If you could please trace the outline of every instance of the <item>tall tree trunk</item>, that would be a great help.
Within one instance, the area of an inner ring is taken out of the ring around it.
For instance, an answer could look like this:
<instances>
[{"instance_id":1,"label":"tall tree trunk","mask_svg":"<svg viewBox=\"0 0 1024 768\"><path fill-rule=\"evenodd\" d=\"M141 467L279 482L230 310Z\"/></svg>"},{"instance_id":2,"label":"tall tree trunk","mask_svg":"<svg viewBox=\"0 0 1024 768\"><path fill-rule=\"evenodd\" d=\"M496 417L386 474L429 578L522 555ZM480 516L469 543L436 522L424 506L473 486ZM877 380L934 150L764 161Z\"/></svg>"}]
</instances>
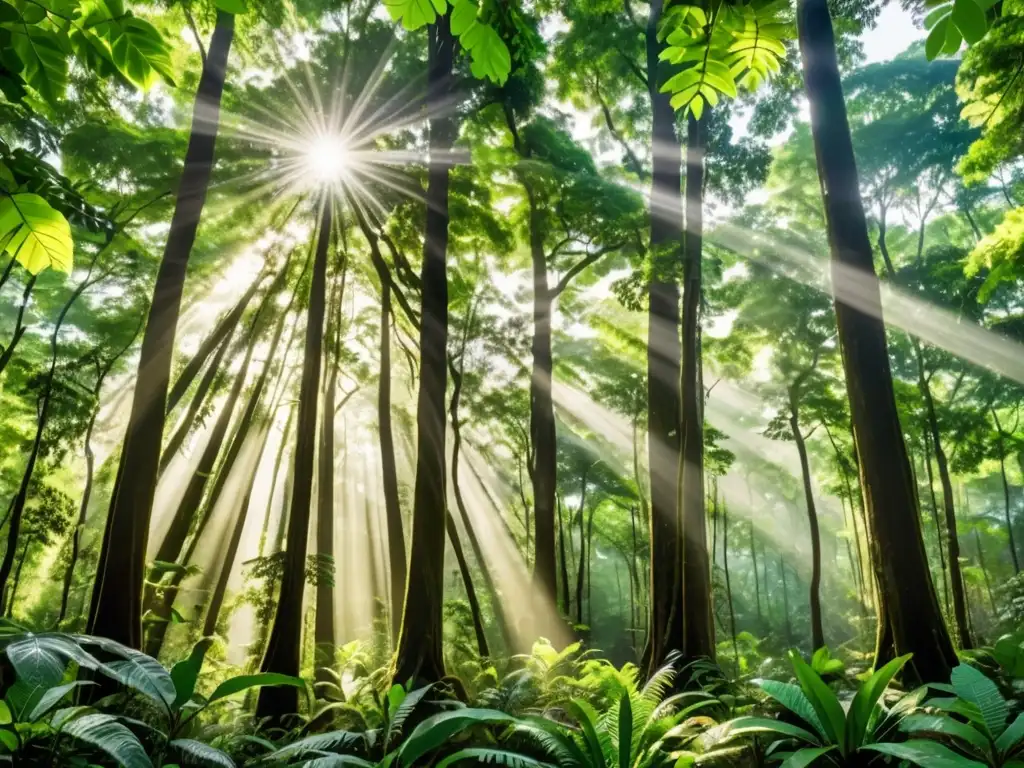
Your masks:
<instances>
[{"instance_id":1,"label":"tall tree trunk","mask_svg":"<svg viewBox=\"0 0 1024 768\"><path fill-rule=\"evenodd\" d=\"M448 294L446 267L449 216L448 201L450 154L459 127L446 102L452 87L454 45L449 16L442 16L429 28L428 94L430 165L428 175L426 222L422 271L422 319L420 333L421 364L417 408L417 453L410 568L396 662L395 681L438 682L445 674L442 650L443 638L444 545L446 512L445 479L445 393L447 380Z\"/></svg>"},{"instance_id":2,"label":"tall tree trunk","mask_svg":"<svg viewBox=\"0 0 1024 768\"><path fill-rule=\"evenodd\" d=\"M646 70L652 108L652 154L650 246L652 269L648 286L647 389L648 454L650 482L650 617L648 637L642 663L651 673L661 666L668 653L683 650L683 616L676 604L681 601L682 551L678 479L681 444L680 433L680 291L675 277L683 236L683 206L681 192L681 144L677 134L675 116L668 95L660 91L663 80L658 59L665 45L657 38L665 1L652 0L646 30Z\"/></svg>"},{"instance_id":3,"label":"tall tree trunk","mask_svg":"<svg viewBox=\"0 0 1024 768\"><path fill-rule=\"evenodd\" d=\"M261 272L230 311L220 319L212 332L205 338L197 351L189 360L175 382L168 395L166 410L169 413L176 407L214 351L224 346L224 342L229 339L250 302L255 295L265 276L265 272Z\"/></svg>"},{"instance_id":4,"label":"tall tree trunk","mask_svg":"<svg viewBox=\"0 0 1024 768\"><path fill-rule=\"evenodd\" d=\"M581 499L576 515L578 523L580 545L580 552L576 577L576 588L575 592L576 604L576 624L583 624L583 595L585 583L586 565L589 557L585 532L585 515L589 470L585 470L582 476L581 485Z\"/></svg>"},{"instance_id":5,"label":"tall tree trunk","mask_svg":"<svg viewBox=\"0 0 1024 768\"><path fill-rule=\"evenodd\" d=\"M730 622L730 629L737 675L740 671L739 664L739 653L736 628L736 621L731 584L728 555L728 517L727 506L723 497L722 503L723 545L723 565L725 581L727 602Z\"/></svg>"},{"instance_id":6,"label":"tall tree trunk","mask_svg":"<svg viewBox=\"0 0 1024 768\"><path fill-rule=\"evenodd\" d=\"M566 537L562 506L560 498L556 499L558 515L560 563L562 612L567 618L571 610L571 602L569 580L569 567L567 550L566 545Z\"/></svg>"},{"instance_id":7,"label":"tall tree trunk","mask_svg":"<svg viewBox=\"0 0 1024 768\"><path fill-rule=\"evenodd\" d=\"M682 614L684 623L684 652L687 658L715 657L712 586L707 549L703 478L703 388L700 383L699 311L702 301L702 253L704 162L707 118L698 121L691 115L688 119L686 159L686 201L683 316L682 337L681 425L682 445L679 471L683 541L683 565L682 604L674 607Z\"/></svg>"},{"instance_id":8,"label":"tall tree trunk","mask_svg":"<svg viewBox=\"0 0 1024 768\"><path fill-rule=\"evenodd\" d=\"M37 280L37 275L32 275L27 282L23 290L22 297L16 319L15 329L11 340L7 346L0 351L0 374L4 371L12 358L15 351L27 328L24 323L24 316L30 296Z\"/></svg>"},{"instance_id":9,"label":"tall tree trunk","mask_svg":"<svg viewBox=\"0 0 1024 768\"><path fill-rule=\"evenodd\" d=\"M294 458L294 481L288 521L284 567L278 602L261 670L295 676L299 674L301 658L301 635L304 622L303 602L313 479L317 438L316 432L324 330L328 252L332 231L332 200L325 194L310 288L302 376L299 396L296 446ZM298 711L298 690L290 687L262 688L258 696L256 713L258 718L269 717L276 721Z\"/></svg>"},{"instance_id":10,"label":"tall tree trunk","mask_svg":"<svg viewBox=\"0 0 1024 768\"><path fill-rule=\"evenodd\" d=\"M833 30L826 0L797 0L798 35L832 255L838 331L859 458L863 491L872 534L877 539L884 596L897 653L913 652L913 675L925 681L946 681L956 659L934 592L916 513L911 478L893 387L879 290L862 202L837 60ZM857 296L857 306L847 302L847 289Z\"/></svg>"},{"instance_id":11,"label":"tall tree trunk","mask_svg":"<svg viewBox=\"0 0 1024 768\"><path fill-rule=\"evenodd\" d=\"M820 596L821 566L821 545L818 520L814 498L807 451L799 420L799 410L795 394L790 391L790 425L798 451L811 541L811 577L809 587L809 599L812 640L812 647L815 651L825 645L822 622Z\"/></svg>"},{"instance_id":12,"label":"tall tree trunk","mask_svg":"<svg viewBox=\"0 0 1024 768\"><path fill-rule=\"evenodd\" d=\"M756 611L758 626L762 626L763 620L761 605L761 594L760 581L758 571L757 558L753 520L749 520L749 545L751 554L753 574L755 585ZM751 513L753 511L751 505Z\"/></svg>"},{"instance_id":13,"label":"tall tree trunk","mask_svg":"<svg viewBox=\"0 0 1024 768\"><path fill-rule=\"evenodd\" d=\"M925 433L924 437L925 449L925 462L930 502L930 509L936 533L936 547L940 564L940 572L942 580L942 588L946 613L952 613L948 582L949 582L944 545L944 537L942 527L938 513L938 506L934 488L931 451L931 439L929 434Z\"/></svg>"},{"instance_id":14,"label":"tall tree trunk","mask_svg":"<svg viewBox=\"0 0 1024 768\"><path fill-rule=\"evenodd\" d=\"M383 488L384 494L390 580L391 643L397 643L401 625L401 609L407 578L406 552L391 415L391 347L390 334L391 312L391 284L383 260L378 251L372 258L381 280L380 346L379 350L380 366L378 385L377 411ZM371 253L376 241L371 240Z\"/></svg>"},{"instance_id":15,"label":"tall tree trunk","mask_svg":"<svg viewBox=\"0 0 1024 768\"><path fill-rule=\"evenodd\" d=\"M322 558L327 558L334 564L334 525L335 503L334 495L335 425L336 394L339 359L336 353L332 358L324 395L323 415L321 419L320 449L318 455L317 490L317 553ZM316 682L331 682L331 676L325 669L333 666L337 642L335 633L334 576L330 579L319 578L316 587L316 603L314 637L315 657L314 666ZM340 333L339 329L333 328L334 333Z\"/></svg>"},{"instance_id":16,"label":"tall tree trunk","mask_svg":"<svg viewBox=\"0 0 1024 768\"><path fill-rule=\"evenodd\" d=\"M1011 559L1016 573L1020 573L1020 566L1016 550L1011 515L1011 504L1010 489L1007 477L1005 465L1004 434L994 406L991 410L997 436L997 449L999 454L1000 470L1004 499L1004 512L1006 528L1008 536L1008 547L1011 555Z\"/></svg>"},{"instance_id":17,"label":"tall tree trunk","mask_svg":"<svg viewBox=\"0 0 1024 768\"><path fill-rule=\"evenodd\" d=\"M586 621L588 626L592 628L593 624L592 611L592 568L594 519L596 512L596 507L592 507L588 515L586 541L587 539L587 558L586 563L587 583L586 598L587 604Z\"/></svg>"},{"instance_id":18,"label":"tall tree trunk","mask_svg":"<svg viewBox=\"0 0 1024 768\"><path fill-rule=\"evenodd\" d=\"M953 611L959 644L962 649L971 647L965 591L960 562L960 549L956 518L952 484L946 455L942 445L938 421L929 382L926 377L922 349L915 338L913 342L917 361L920 392L925 405L925 412L936 464L943 493L943 504L946 532L946 552L950 578L950 590L953 606Z\"/></svg>"},{"instance_id":19,"label":"tall tree trunk","mask_svg":"<svg viewBox=\"0 0 1024 768\"><path fill-rule=\"evenodd\" d=\"M21 581L22 570L26 561L31 539L27 539L22 548L11 586L9 595L6 601L6 610L4 614L9 618L12 614L17 592ZM1 588L4 595L8 594L6 584Z\"/></svg>"},{"instance_id":20,"label":"tall tree trunk","mask_svg":"<svg viewBox=\"0 0 1024 768\"><path fill-rule=\"evenodd\" d=\"M189 143L168 239L156 281L150 313L143 340L132 405L100 554L87 631L139 649L142 642L142 600L148 534L157 479L174 342L189 257L194 242L213 168L216 136L228 57L234 30L234 15L218 10L216 24L197 91Z\"/></svg>"},{"instance_id":21,"label":"tall tree trunk","mask_svg":"<svg viewBox=\"0 0 1024 768\"><path fill-rule=\"evenodd\" d=\"M786 643L788 647L793 645L791 621L788 599L788 589L786 575L786 567L784 559L780 556L779 559L779 570L782 584L783 606Z\"/></svg>"},{"instance_id":22,"label":"tall tree trunk","mask_svg":"<svg viewBox=\"0 0 1024 768\"><path fill-rule=\"evenodd\" d=\"M289 409L288 415L282 433L272 472L271 485L268 494L258 551L258 557L263 558L266 552L266 539L270 526L270 522L273 509L274 496L285 451L289 441L289 437L296 413L296 407L294 403ZM282 504L285 508L288 503L288 497L286 493ZM284 516L282 512L282 521Z\"/></svg>"},{"instance_id":23,"label":"tall tree trunk","mask_svg":"<svg viewBox=\"0 0 1024 768\"><path fill-rule=\"evenodd\" d=\"M989 573L986 567L981 539L977 527L973 530L975 541L976 549L979 565L983 574L986 590L992 612L993 619L998 619L999 615L992 588Z\"/></svg>"},{"instance_id":24,"label":"tall tree trunk","mask_svg":"<svg viewBox=\"0 0 1024 768\"><path fill-rule=\"evenodd\" d=\"M469 604L478 652L481 658L486 658L490 655L482 618L481 610L467 560L464 553L456 524L450 512L446 516L446 531L454 552Z\"/></svg>"}]
</instances>

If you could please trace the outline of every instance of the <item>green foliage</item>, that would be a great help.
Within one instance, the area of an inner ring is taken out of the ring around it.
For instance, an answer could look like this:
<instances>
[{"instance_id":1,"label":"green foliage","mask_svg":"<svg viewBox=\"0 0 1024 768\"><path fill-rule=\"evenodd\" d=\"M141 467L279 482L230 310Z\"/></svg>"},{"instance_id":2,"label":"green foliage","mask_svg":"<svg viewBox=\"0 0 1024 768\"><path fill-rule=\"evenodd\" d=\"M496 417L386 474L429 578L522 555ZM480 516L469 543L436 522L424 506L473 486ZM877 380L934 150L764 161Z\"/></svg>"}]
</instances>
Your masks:
<instances>
[{"instance_id":1,"label":"green foliage","mask_svg":"<svg viewBox=\"0 0 1024 768\"><path fill-rule=\"evenodd\" d=\"M31 274L36 274L49 267L61 272L70 273L73 259L72 253L73 249L70 227L66 219L42 198L32 193L2 194L0 198L0 241L5 242L5 251L19 261Z\"/></svg>"},{"instance_id":2,"label":"green foliage","mask_svg":"<svg viewBox=\"0 0 1024 768\"><path fill-rule=\"evenodd\" d=\"M969 45L977 44L985 35L988 29L987 11L995 4L986 0L955 0L951 2L941 2L933 7L925 18L925 26L929 31L926 43L926 52L930 61L941 55L954 55L959 51L964 41Z\"/></svg>"}]
</instances>

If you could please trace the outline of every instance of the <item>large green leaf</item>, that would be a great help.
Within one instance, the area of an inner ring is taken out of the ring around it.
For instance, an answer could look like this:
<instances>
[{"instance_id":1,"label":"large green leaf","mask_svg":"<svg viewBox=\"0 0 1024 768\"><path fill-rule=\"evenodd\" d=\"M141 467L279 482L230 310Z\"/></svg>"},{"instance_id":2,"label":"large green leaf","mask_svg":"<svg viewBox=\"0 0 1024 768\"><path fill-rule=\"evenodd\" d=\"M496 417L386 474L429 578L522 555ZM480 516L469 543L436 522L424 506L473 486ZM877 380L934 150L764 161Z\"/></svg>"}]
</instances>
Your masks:
<instances>
[{"instance_id":1,"label":"large green leaf","mask_svg":"<svg viewBox=\"0 0 1024 768\"><path fill-rule=\"evenodd\" d=\"M116 23L111 23L108 38L110 43L113 62L124 76L139 88L147 90L162 78L170 85L174 85L173 68L168 47L158 31L149 23L141 19L129 16Z\"/></svg>"},{"instance_id":2,"label":"large green leaf","mask_svg":"<svg viewBox=\"0 0 1024 768\"><path fill-rule=\"evenodd\" d=\"M1002 733L1009 715L1008 705L1001 695L995 683L978 670L966 664L960 664L952 671L951 682L959 698L975 705L980 711L985 725L993 741Z\"/></svg>"},{"instance_id":3,"label":"large green leaf","mask_svg":"<svg viewBox=\"0 0 1024 768\"><path fill-rule=\"evenodd\" d=\"M12 47L23 65L20 76L49 104L55 104L63 98L67 86L68 74L67 57L55 32L40 26L20 26L10 28Z\"/></svg>"},{"instance_id":4,"label":"large green leaf","mask_svg":"<svg viewBox=\"0 0 1024 768\"><path fill-rule=\"evenodd\" d=\"M447 757L438 763L436 768L445 768L466 761L472 761L472 765L483 764L491 764L513 768L557 768L552 764L515 752L485 747L474 747L461 750Z\"/></svg>"},{"instance_id":5,"label":"large green leaf","mask_svg":"<svg viewBox=\"0 0 1024 768\"><path fill-rule=\"evenodd\" d=\"M126 687L144 694L160 705L168 712L176 697L174 685L167 670L155 659L139 651L106 638L94 636L77 635L76 638L83 646L96 645L104 651L120 658L105 664L103 671Z\"/></svg>"},{"instance_id":6,"label":"large green leaf","mask_svg":"<svg viewBox=\"0 0 1024 768\"><path fill-rule=\"evenodd\" d=\"M227 754L220 750L198 741L190 739L175 739L168 744L175 752L184 757L184 762L193 765L203 765L215 768L237 768L234 762Z\"/></svg>"},{"instance_id":7,"label":"large green leaf","mask_svg":"<svg viewBox=\"0 0 1024 768\"><path fill-rule=\"evenodd\" d=\"M400 21L405 29L410 30L418 29L435 21L438 14L444 14L447 9L447 0L384 0L385 5L393 20Z\"/></svg>"},{"instance_id":8,"label":"large green leaf","mask_svg":"<svg viewBox=\"0 0 1024 768\"><path fill-rule=\"evenodd\" d=\"M633 724L631 703L628 691L624 691L620 699L618 717L618 760L619 768L630 768L632 752Z\"/></svg>"},{"instance_id":9,"label":"large green leaf","mask_svg":"<svg viewBox=\"0 0 1024 768\"><path fill-rule=\"evenodd\" d=\"M40 719L56 706L57 706L64 697L73 690L80 687L95 684L91 681L74 681L51 688L42 695L30 714L28 719L34 722Z\"/></svg>"},{"instance_id":10,"label":"large green leaf","mask_svg":"<svg viewBox=\"0 0 1024 768\"><path fill-rule=\"evenodd\" d=\"M582 731L584 744L594 765L601 765L603 761L603 752L601 740L597 730L598 717L593 708L586 702L582 700L570 700L565 706L566 710L576 721Z\"/></svg>"},{"instance_id":11,"label":"large green leaf","mask_svg":"<svg viewBox=\"0 0 1024 768\"><path fill-rule=\"evenodd\" d=\"M789 656L801 686L815 711L830 741L838 746L841 753L846 754L845 716L841 706L833 691L829 688L796 651L790 651Z\"/></svg>"},{"instance_id":12,"label":"large green leaf","mask_svg":"<svg viewBox=\"0 0 1024 768\"><path fill-rule=\"evenodd\" d=\"M911 653L893 659L875 672L861 685L852 702L847 715L846 728L846 739L850 749L855 749L864 742L871 716L880 698L891 680L910 659Z\"/></svg>"},{"instance_id":13,"label":"large green leaf","mask_svg":"<svg viewBox=\"0 0 1024 768\"><path fill-rule=\"evenodd\" d=\"M419 765L417 761L468 728L478 725L513 725L518 722L516 718L498 710L469 708L464 708L437 714L425 720L416 727L398 750L397 755L402 765L407 766Z\"/></svg>"},{"instance_id":14,"label":"large green leaf","mask_svg":"<svg viewBox=\"0 0 1024 768\"><path fill-rule=\"evenodd\" d=\"M799 750L791 754L778 768L806 768L811 765L819 758L836 749L836 746L831 745L826 747L804 748Z\"/></svg>"},{"instance_id":15,"label":"large green leaf","mask_svg":"<svg viewBox=\"0 0 1024 768\"><path fill-rule=\"evenodd\" d=\"M275 673L261 673L257 674L237 676L229 679L218 686L208 700L210 704L222 699L252 688L259 687L289 686L305 690L306 684L301 678Z\"/></svg>"},{"instance_id":16,"label":"large green leaf","mask_svg":"<svg viewBox=\"0 0 1024 768\"><path fill-rule=\"evenodd\" d=\"M31 274L37 274L48 267L70 274L73 263L73 243L69 224L63 215L36 193L19 193L12 196L0 196L0 242L7 238L5 250L17 259Z\"/></svg>"},{"instance_id":17,"label":"large green leaf","mask_svg":"<svg viewBox=\"0 0 1024 768\"><path fill-rule=\"evenodd\" d=\"M971 45L981 40L987 31L988 25L984 11L975 0L954 0L951 17L966 42Z\"/></svg>"},{"instance_id":18,"label":"large green leaf","mask_svg":"<svg viewBox=\"0 0 1024 768\"><path fill-rule=\"evenodd\" d=\"M473 39L472 44L469 50L471 58L471 71L477 79L488 79L499 85L504 84L511 70L511 56L507 46L495 29L489 25L479 23L475 26L480 29L479 35Z\"/></svg>"},{"instance_id":19,"label":"large green leaf","mask_svg":"<svg viewBox=\"0 0 1024 768\"><path fill-rule=\"evenodd\" d=\"M923 740L912 740L902 743L880 743L862 746L861 750L869 750L901 759L923 768L985 768L984 764L960 755L946 747L936 742Z\"/></svg>"},{"instance_id":20,"label":"large green leaf","mask_svg":"<svg viewBox=\"0 0 1024 768\"><path fill-rule=\"evenodd\" d=\"M248 12L248 5L247 0L214 0L214 3L218 10L235 15L242 15Z\"/></svg>"},{"instance_id":21,"label":"large green leaf","mask_svg":"<svg viewBox=\"0 0 1024 768\"><path fill-rule=\"evenodd\" d=\"M87 743L105 753L124 768L151 768L152 764L143 747L134 734L111 715L100 713L82 715L67 722L61 728L62 733L80 741Z\"/></svg>"},{"instance_id":22,"label":"large green leaf","mask_svg":"<svg viewBox=\"0 0 1024 768\"><path fill-rule=\"evenodd\" d=\"M207 652L214 642L211 638L204 638L195 644L191 653L187 658L175 664L171 670L170 675L176 694L171 709L177 710L190 700L194 694L197 681Z\"/></svg>"},{"instance_id":23,"label":"large green leaf","mask_svg":"<svg viewBox=\"0 0 1024 768\"><path fill-rule=\"evenodd\" d=\"M987 737L972 726L943 715L918 713L907 716L900 724L900 730L908 733L945 735L961 741L979 751L979 756L983 756L990 750L990 743Z\"/></svg>"},{"instance_id":24,"label":"large green leaf","mask_svg":"<svg viewBox=\"0 0 1024 768\"><path fill-rule=\"evenodd\" d=\"M81 666L94 670L101 666L98 660L85 651L70 636L55 634L38 634L29 633L24 637L11 643L6 647L5 652L20 682L30 687L45 690L61 682L69 660L73 660Z\"/></svg>"},{"instance_id":25,"label":"large green leaf","mask_svg":"<svg viewBox=\"0 0 1024 768\"><path fill-rule=\"evenodd\" d=\"M763 680L758 682L759 687L766 693L792 712L798 717L813 727L824 738L828 738L814 709L801 688L794 684L771 680Z\"/></svg>"},{"instance_id":26,"label":"large green leaf","mask_svg":"<svg viewBox=\"0 0 1024 768\"><path fill-rule=\"evenodd\" d=\"M996 748L1004 755L1008 753L1016 747L1020 745L1021 740L1024 739L1024 713L1017 716L996 741Z\"/></svg>"},{"instance_id":27,"label":"large green leaf","mask_svg":"<svg viewBox=\"0 0 1024 768\"><path fill-rule=\"evenodd\" d=\"M723 741L751 733L773 733L782 738L794 738L816 746L820 745L820 738L803 728L782 721L759 717L749 716L743 716L729 721L721 726L721 740Z\"/></svg>"},{"instance_id":28,"label":"large green leaf","mask_svg":"<svg viewBox=\"0 0 1024 768\"><path fill-rule=\"evenodd\" d=\"M270 754L267 758L283 763L294 758L327 752L351 750L357 746L362 746L366 739L364 733L348 731L334 731L326 733L311 735L286 745Z\"/></svg>"}]
</instances>

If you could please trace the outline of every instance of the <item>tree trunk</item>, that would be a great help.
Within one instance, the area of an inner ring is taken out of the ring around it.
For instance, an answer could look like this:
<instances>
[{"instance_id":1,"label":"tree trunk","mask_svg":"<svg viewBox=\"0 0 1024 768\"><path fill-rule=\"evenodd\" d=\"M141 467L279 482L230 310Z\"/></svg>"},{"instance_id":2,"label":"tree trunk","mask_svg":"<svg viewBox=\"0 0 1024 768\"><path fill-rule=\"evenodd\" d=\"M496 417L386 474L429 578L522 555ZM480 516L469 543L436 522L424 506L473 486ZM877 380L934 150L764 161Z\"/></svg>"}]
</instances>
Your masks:
<instances>
[{"instance_id":1,"label":"tree trunk","mask_svg":"<svg viewBox=\"0 0 1024 768\"><path fill-rule=\"evenodd\" d=\"M688 132L686 156L686 212L682 343L681 424L682 446L679 471L683 541L683 603L674 607L682 613L684 624L684 652L687 658L715 658L712 586L707 550L703 479L703 421L702 414L703 388L700 384L699 311L702 301L702 253L704 162L707 118L697 121L691 115L688 120Z\"/></svg>"},{"instance_id":2,"label":"tree trunk","mask_svg":"<svg viewBox=\"0 0 1024 768\"><path fill-rule=\"evenodd\" d=\"M987 595L990 603L993 619L997 621L999 615L994 596L988 571L985 564L983 549L979 533L976 526L973 531L974 535L979 565L982 571L985 583Z\"/></svg>"},{"instance_id":3,"label":"tree trunk","mask_svg":"<svg viewBox=\"0 0 1024 768\"><path fill-rule=\"evenodd\" d=\"M809 599L812 640L812 649L816 650L825 646L821 612L820 593L821 569L821 545L818 520L813 494L812 483L806 446L799 421L799 412L796 397L791 390L790 395L790 424L797 447L801 469L811 543L811 575L809 587Z\"/></svg>"},{"instance_id":4,"label":"tree trunk","mask_svg":"<svg viewBox=\"0 0 1024 768\"><path fill-rule=\"evenodd\" d=\"M872 534L878 541L883 582L880 586L889 609L896 653L914 653L911 674L925 681L947 681L956 658L935 596L914 504L914 495L893 388L878 285L862 202L837 61L833 30L826 0L797 0L798 35L832 255L833 283L839 294L836 301L837 324L859 457L863 491ZM857 296L857 306L849 303L846 290Z\"/></svg>"},{"instance_id":5,"label":"tree trunk","mask_svg":"<svg viewBox=\"0 0 1024 768\"><path fill-rule=\"evenodd\" d=\"M580 542L579 557L577 572L575 596L576 600L576 624L583 624L583 596L585 581L586 565L589 557L585 532L585 513L589 471L585 470L582 477L581 488L581 498L579 507L576 514L578 521L579 538Z\"/></svg>"},{"instance_id":6,"label":"tree trunk","mask_svg":"<svg viewBox=\"0 0 1024 768\"><path fill-rule=\"evenodd\" d=\"M322 202L322 213L310 288L302 377L299 396L296 446L294 458L294 481L288 521L284 567L278 602L261 671L295 676L299 675L301 658L301 639L304 611L303 603L314 466L317 438L318 393L320 382L326 297L326 275L332 224L332 200L326 195ZM290 687L261 688L257 702L256 718L269 717L278 722L285 716L295 714L298 709L298 690Z\"/></svg>"},{"instance_id":7,"label":"tree trunk","mask_svg":"<svg viewBox=\"0 0 1024 768\"><path fill-rule=\"evenodd\" d=\"M235 305L218 323L212 332L205 338L200 347L190 359L175 382L168 395L166 410L169 413L175 408L214 351L224 346L223 342L230 338L249 303L255 295L266 274L262 271Z\"/></svg>"},{"instance_id":8,"label":"tree trunk","mask_svg":"<svg viewBox=\"0 0 1024 768\"><path fill-rule=\"evenodd\" d=\"M938 421L929 383L926 377L922 352L919 343L913 340L917 361L920 391L925 405L925 412L941 486L943 493L943 505L946 531L947 559L950 576L950 592L952 597L953 611L959 644L963 650L971 647L965 592L960 562L960 548L957 528L952 484L946 455L942 445Z\"/></svg>"},{"instance_id":9,"label":"tree trunk","mask_svg":"<svg viewBox=\"0 0 1024 768\"><path fill-rule=\"evenodd\" d=\"M749 544L752 561L752 566L755 585L756 612L759 628L763 622L761 606L761 596L760 581L757 567L757 556L755 542L754 525L752 519L749 522ZM753 513L753 509L751 505L751 514Z\"/></svg>"},{"instance_id":10,"label":"tree trunk","mask_svg":"<svg viewBox=\"0 0 1024 768\"><path fill-rule=\"evenodd\" d=\"M591 508L588 516L586 537L587 545L586 549L587 553L586 568L587 581L586 597L587 605L586 618L586 622L591 631L593 626L592 607L592 573L593 541L594 518L596 513L596 506Z\"/></svg>"},{"instance_id":11,"label":"tree trunk","mask_svg":"<svg viewBox=\"0 0 1024 768\"><path fill-rule=\"evenodd\" d=\"M681 601L682 551L678 490L680 447L680 369L681 365L679 287L675 278L683 235L683 207L681 193L681 144L675 128L676 119L667 94L660 92L663 79L659 73L659 57L665 46L658 38L658 30L664 9L664 0L652 0L646 30L646 69L652 107L652 165L650 233L652 272L648 286L647 389L648 452L650 483L650 622L643 662L649 673L659 669L668 653L683 650L683 616L676 604Z\"/></svg>"},{"instance_id":12,"label":"tree trunk","mask_svg":"<svg viewBox=\"0 0 1024 768\"><path fill-rule=\"evenodd\" d=\"M190 138L170 231L154 289L153 300L143 340L132 405L99 558L87 630L138 649L142 642L142 592L145 574L147 540L157 479L174 342L189 257L194 242L214 163L214 153L227 61L234 30L234 16L220 10L197 91Z\"/></svg>"},{"instance_id":13,"label":"tree trunk","mask_svg":"<svg viewBox=\"0 0 1024 768\"><path fill-rule=\"evenodd\" d=\"M447 102L452 86L454 44L449 17L443 15L429 28L428 103L430 161L426 202L427 207L422 272L422 319L420 333L421 364L417 410L417 453L410 568L396 662L395 681L433 683L444 677L443 640L444 545L446 512L445 479L445 393L447 380L448 294L446 267L449 216L448 199L450 152L459 128Z\"/></svg>"},{"instance_id":14,"label":"tree trunk","mask_svg":"<svg viewBox=\"0 0 1024 768\"><path fill-rule=\"evenodd\" d=\"M739 654L736 629L736 620L731 585L728 555L728 516L727 507L723 498L722 504L723 544L723 563L726 591L727 603L729 611L730 629L737 675L740 675L739 660Z\"/></svg>"},{"instance_id":15,"label":"tree trunk","mask_svg":"<svg viewBox=\"0 0 1024 768\"><path fill-rule=\"evenodd\" d=\"M991 408L991 412L996 429L997 439L997 449L999 454L1000 470L1004 499L1004 512L1006 528L1008 536L1008 546L1015 572L1020 574L1020 566L1016 550L1011 515L1011 504L1010 489L1007 477L1005 465L1004 435L995 408Z\"/></svg>"},{"instance_id":16,"label":"tree trunk","mask_svg":"<svg viewBox=\"0 0 1024 768\"><path fill-rule=\"evenodd\" d=\"M561 500L557 499L557 503L559 534L560 569L562 596L562 612L567 618L570 614L571 608L571 602L569 582L569 566L566 545L565 524L564 524Z\"/></svg>"},{"instance_id":17,"label":"tree trunk","mask_svg":"<svg viewBox=\"0 0 1024 768\"><path fill-rule=\"evenodd\" d=\"M322 558L329 558L333 568L334 558L334 526L335 504L334 494L335 428L336 394L339 360L336 353L332 359L325 389L318 461L317 484L317 553ZM318 578L316 589L316 603L314 637L315 657L314 666L316 682L332 682L332 676L322 668L333 666L336 644L335 623L334 574L330 579ZM328 328L337 334L341 331L336 328L330 329L330 322Z\"/></svg>"},{"instance_id":18,"label":"tree trunk","mask_svg":"<svg viewBox=\"0 0 1024 768\"><path fill-rule=\"evenodd\" d=\"M479 603L468 563L464 553L456 524L453 516L449 512L446 517L446 528L449 540L452 546L467 596L470 609L478 652L482 660L490 656Z\"/></svg>"},{"instance_id":19,"label":"tree trunk","mask_svg":"<svg viewBox=\"0 0 1024 768\"><path fill-rule=\"evenodd\" d=\"M37 279L37 275L32 275L27 282L22 294L22 300L19 306L14 333L10 342L0 353L0 374L4 371L12 358L15 350L26 331L26 327L24 324L24 314L27 307L28 301Z\"/></svg>"},{"instance_id":20,"label":"tree trunk","mask_svg":"<svg viewBox=\"0 0 1024 768\"><path fill-rule=\"evenodd\" d=\"M788 596L788 589L786 577L786 568L784 559L780 556L779 561L779 569L782 585L785 632L787 646L793 646L791 621L789 609Z\"/></svg>"},{"instance_id":21,"label":"tree trunk","mask_svg":"<svg viewBox=\"0 0 1024 768\"><path fill-rule=\"evenodd\" d=\"M924 436L925 450L925 463L929 489L930 509L936 533L936 547L940 564L945 609L947 613L952 613L948 583L948 574L945 556L942 525L939 518L937 501L934 489L934 482L930 444L932 440L927 432Z\"/></svg>"},{"instance_id":22,"label":"tree trunk","mask_svg":"<svg viewBox=\"0 0 1024 768\"><path fill-rule=\"evenodd\" d=\"M406 552L391 415L391 351L390 334L391 312L391 287L388 274L378 251L374 257L375 241L371 241L371 253L381 281L380 346L379 352L380 364L377 408L383 489L384 493L390 580L391 643L397 643L401 625L402 602L407 578Z\"/></svg>"},{"instance_id":23,"label":"tree trunk","mask_svg":"<svg viewBox=\"0 0 1024 768\"><path fill-rule=\"evenodd\" d=\"M14 573L14 576L7 602L5 615L9 618L12 614L17 592L21 581L22 570L27 558L27 554L31 540L29 539L24 543L18 563ZM6 583L1 589L6 596Z\"/></svg>"},{"instance_id":24,"label":"tree trunk","mask_svg":"<svg viewBox=\"0 0 1024 768\"><path fill-rule=\"evenodd\" d=\"M288 416L282 434L272 471L271 484L268 494L258 551L258 557L263 558L266 552L266 537L269 530L275 492L280 471L296 411L294 403L289 409ZM283 506L287 507L288 499L286 494L283 500Z\"/></svg>"}]
</instances>

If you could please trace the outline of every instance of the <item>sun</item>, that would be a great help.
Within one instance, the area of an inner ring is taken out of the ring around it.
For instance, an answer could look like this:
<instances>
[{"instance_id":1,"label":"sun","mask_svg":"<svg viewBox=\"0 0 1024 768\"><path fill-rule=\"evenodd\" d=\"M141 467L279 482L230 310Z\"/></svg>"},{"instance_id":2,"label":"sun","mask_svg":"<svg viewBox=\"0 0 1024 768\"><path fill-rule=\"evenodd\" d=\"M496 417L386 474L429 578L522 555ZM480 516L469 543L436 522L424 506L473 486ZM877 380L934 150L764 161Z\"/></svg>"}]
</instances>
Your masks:
<instances>
[{"instance_id":1,"label":"sun","mask_svg":"<svg viewBox=\"0 0 1024 768\"><path fill-rule=\"evenodd\" d=\"M329 184L342 181L350 173L352 164L352 156L347 143L342 136L330 134L323 134L317 136L310 141L305 150L305 162L307 172L320 183Z\"/></svg>"}]
</instances>

